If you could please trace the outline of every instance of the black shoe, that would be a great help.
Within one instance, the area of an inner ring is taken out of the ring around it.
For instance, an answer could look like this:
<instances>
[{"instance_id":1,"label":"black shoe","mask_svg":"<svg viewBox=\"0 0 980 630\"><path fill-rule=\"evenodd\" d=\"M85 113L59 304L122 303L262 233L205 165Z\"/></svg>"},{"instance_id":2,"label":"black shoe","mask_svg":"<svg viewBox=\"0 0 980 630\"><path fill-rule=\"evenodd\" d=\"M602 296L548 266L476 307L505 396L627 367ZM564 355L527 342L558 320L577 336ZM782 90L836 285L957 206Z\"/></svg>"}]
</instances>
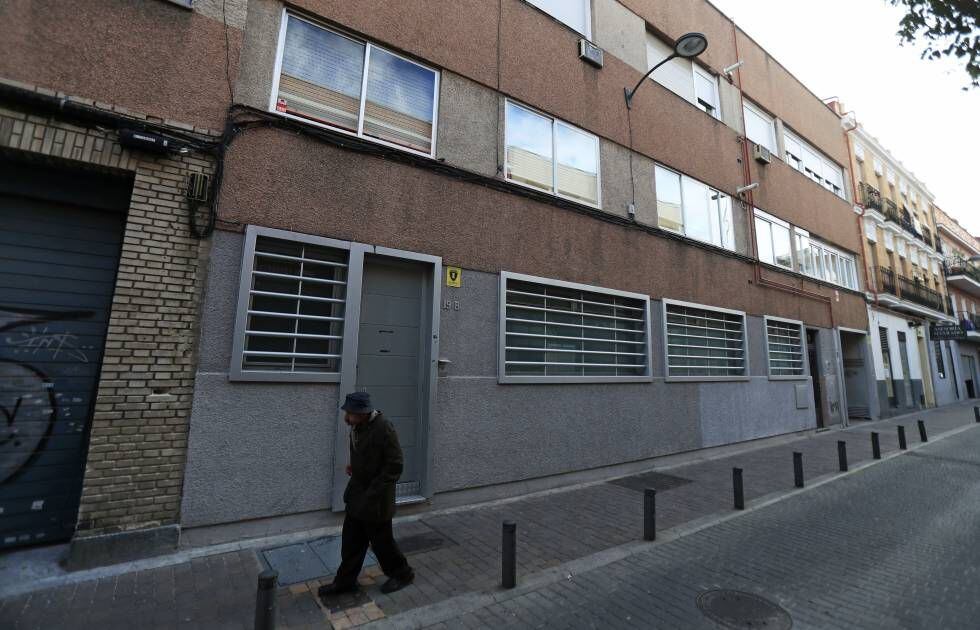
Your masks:
<instances>
[{"instance_id":1,"label":"black shoe","mask_svg":"<svg viewBox=\"0 0 980 630\"><path fill-rule=\"evenodd\" d=\"M354 592L358 590L358 586L356 583L351 585L340 585L335 583L331 583L320 587L317 592L319 597L327 597L339 595L341 594Z\"/></svg>"},{"instance_id":2,"label":"black shoe","mask_svg":"<svg viewBox=\"0 0 980 630\"><path fill-rule=\"evenodd\" d=\"M414 580L414 572L412 572L402 577L393 577L389 579L382 585L380 589L382 593L387 594L393 593L402 589L411 584Z\"/></svg>"}]
</instances>

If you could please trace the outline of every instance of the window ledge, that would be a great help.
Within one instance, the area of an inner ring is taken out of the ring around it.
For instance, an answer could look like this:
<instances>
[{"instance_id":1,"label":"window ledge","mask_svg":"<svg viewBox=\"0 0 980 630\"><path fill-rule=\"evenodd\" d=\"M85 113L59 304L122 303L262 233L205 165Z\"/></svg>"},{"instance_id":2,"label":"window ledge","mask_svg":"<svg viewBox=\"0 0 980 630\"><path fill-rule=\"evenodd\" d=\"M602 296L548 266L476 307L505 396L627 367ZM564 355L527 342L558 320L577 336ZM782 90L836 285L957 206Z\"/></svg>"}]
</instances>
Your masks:
<instances>
[{"instance_id":1,"label":"window ledge","mask_svg":"<svg viewBox=\"0 0 980 630\"><path fill-rule=\"evenodd\" d=\"M668 376L663 379L668 383L697 382L747 382L751 380L751 376L733 377L684 376Z\"/></svg>"},{"instance_id":2,"label":"window ledge","mask_svg":"<svg viewBox=\"0 0 980 630\"><path fill-rule=\"evenodd\" d=\"M591 383L595 384L634 383L649 383L653 381L653 376L623 377L614 377L616 376L602 377L567 376L498 376L498 384L504 385L519 384L586 384Z\"/></svg>"}]
</instances>

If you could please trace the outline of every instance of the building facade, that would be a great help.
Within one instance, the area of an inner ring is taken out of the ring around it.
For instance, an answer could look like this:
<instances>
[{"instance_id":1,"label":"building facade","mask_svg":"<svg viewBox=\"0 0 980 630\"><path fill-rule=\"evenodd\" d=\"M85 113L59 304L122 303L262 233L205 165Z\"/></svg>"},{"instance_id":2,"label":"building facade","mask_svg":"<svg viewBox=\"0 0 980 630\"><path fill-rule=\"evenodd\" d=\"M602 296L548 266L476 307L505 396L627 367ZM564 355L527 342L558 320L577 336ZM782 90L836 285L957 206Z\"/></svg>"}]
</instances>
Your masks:
<instances>
[{"instance_id":1,"label":"building facade","mask_svg":"<svg viewBox=\"0 0 980 630\"><path fill-rule=\"evenodd\" d=\"M949 382L937 377L935 347L930 339L929 328L932 323L951 321L952 315L942 270L942 246L934 216L934 198L927 188L860 124L847 133L851 148L851 164L858 196L857 205L863 217L861 226L869 301L868 314L876 383L867 416L873 418L886 417L948 402Z\"/></svg>"},{"instance_id":2,"label":"building facade","mask_svg":"<svg viewBox=\"0 0 980 630\"><path fill-rule=\"evenodd\" d=\"M80 567L173 548L178 539L189 417L196 373L199 308L208 248L207 196L217 168L221 135L230 101L225 59L234 73L245 20L245 2L233 0L222 4L153 2L38 2L16 0L0 4L0 240L0 403L7 419L0 435L0 548L73 540L70 566Z\"/></svg>"},{"instance_id":3,"label":"building facade","mask_svg":"<svg viewBox=\"0 0 980 630\"><path fill-rule=\"evenodd\" d=\"M959 339L936 343L937 353L942 350L944 363L941 367L942 378L949 379L953 386L949 402L980 397L980 353L980 253L980 239L972 235L954 219L937 207L935 212L938 230L942 234L945 258L943 268L954 315L962 331Z\"/></svg>"},{"instance_id":4,"label":"building facade","mask_svg":"<svg viewBox=\"0 0 980 630\"><path fill-rule=\"evenodd\" d=\"M206 29L182 39L202 48L191 102L137 102L126 90L148 85L143 74L109 84L66 83L62 77L84 75L79 59L52 59L50 64L3 61L1 76L25 84L174 120L186 133L222 128L217 149L205 143L179 158L221 176L211 197L215 230L201 241L187 234L188 182L171 157L132 156L136 162L163 160L172 177L146 180L146 189L164 194L169 217L150 216L146 193L131 198L125 220L162 240L178 233L184 266L152 244L131 263L125 248L113 293L101 367L75 543L125 529L137 539L247 522L284 530L332 521L343 508L347 432L337 405L347 391L366 389L396 425L407 457L398 502L442 505L509 495L644 466L661 456L836 425L873 407L875 326L869 329L863 239L858 228L848 146L839 117L711 4L600 0L413 3L251 0L216 18L217 3L154 1L138 11ZM3 30L49 30L76 49L95 47L97 34L75 30L15 2ZM695 60L674 59L643 81L628 107L623 95L690 30L706 34L709 48ZM140 485L156 454L175 470L145 508ZM161 450L145 452L157 416L175 433ZM180 307L153 301L179 284ZM184 346L161 346L165 331L181 330ZM118 304L137 321L131 331L116 315ZM163 370L165 349L179 355L179 366ZM149 268L181 282L149 281ZM581 55L591 43L603 56ZM26 103L17 115L37 116Z\"/></svg>"}]
</instances>

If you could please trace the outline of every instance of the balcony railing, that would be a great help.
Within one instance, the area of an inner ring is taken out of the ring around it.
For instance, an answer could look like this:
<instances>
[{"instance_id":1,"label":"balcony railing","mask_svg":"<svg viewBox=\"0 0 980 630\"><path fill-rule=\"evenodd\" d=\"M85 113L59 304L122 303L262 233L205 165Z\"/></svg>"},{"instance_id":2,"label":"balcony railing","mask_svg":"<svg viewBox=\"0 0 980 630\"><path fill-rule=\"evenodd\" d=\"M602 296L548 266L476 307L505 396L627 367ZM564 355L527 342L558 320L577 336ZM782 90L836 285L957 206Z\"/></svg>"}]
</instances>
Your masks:
<instances>
[{"instance_id":1,"label":"balcony railing","mask_svg":"<svg viewBox=\"0 0 980 630\"><path fill-rule=\"evenodd\" d=\"M882 199L880 191L866 183L861 182L860 185L860 191L862 203L865 207L880 211L882 210Z\"/></svg>"},{"instance_id":2,"label":"balcony railing","mask_svg":"<svg viewBox=\"0 0 980 630\"><path fill-rule=\"evenodd\" d=\"M920 280L912 280L896 274L890 269L879 266L877 275L880 291L929 308L940 312L951 313L952 309L948 298L924 285Z\"/></svg>"},{"instance_id":3,"label":"balcony railing","mask_svg":"<svg viewBox=\"0 0 980 630\"><path fill-rule=\"evenodd\" d=\"M960 319L961 326L968 331L980 331L980 315L971 313L962 313Z\"/></svg>"},{"instance_id":4,"label":"balcony railing","mask_svg":"<svg viewBox=\"0 0 980 630\"><path fill-rule=\"evenodd\" d=\"M976 263L969 261L960 259L946 260L943 265L944 273L946 277L962 275L969 277L980 284L980 268Z\"/></svg>"}]
</instances>

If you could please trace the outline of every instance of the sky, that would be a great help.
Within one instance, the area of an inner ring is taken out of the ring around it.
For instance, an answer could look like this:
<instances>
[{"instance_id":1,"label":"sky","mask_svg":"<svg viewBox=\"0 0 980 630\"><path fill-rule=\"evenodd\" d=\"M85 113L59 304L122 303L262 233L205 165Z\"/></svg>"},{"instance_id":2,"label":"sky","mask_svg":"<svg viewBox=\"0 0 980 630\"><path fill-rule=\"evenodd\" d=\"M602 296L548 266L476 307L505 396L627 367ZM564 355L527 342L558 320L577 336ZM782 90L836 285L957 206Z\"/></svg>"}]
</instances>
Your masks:
<instances>
[{"instance_id":1,"label":"sky","mask_svg":"<svg viewBox=\"0 0 980 630\"><path fill-rule=\"evenodd\" d=\"M980 197L972 190L980 174L977 153L980 148L980 88L962 91L969 81L965 69L954 61L921 61L922 43L899 45L898 24L904 12L883 0L710 0L820 98L839 97L847 110L854 110L859 124L933 192L936 204L974 234L980 236Z\"/></svg>"}]
</instances>

